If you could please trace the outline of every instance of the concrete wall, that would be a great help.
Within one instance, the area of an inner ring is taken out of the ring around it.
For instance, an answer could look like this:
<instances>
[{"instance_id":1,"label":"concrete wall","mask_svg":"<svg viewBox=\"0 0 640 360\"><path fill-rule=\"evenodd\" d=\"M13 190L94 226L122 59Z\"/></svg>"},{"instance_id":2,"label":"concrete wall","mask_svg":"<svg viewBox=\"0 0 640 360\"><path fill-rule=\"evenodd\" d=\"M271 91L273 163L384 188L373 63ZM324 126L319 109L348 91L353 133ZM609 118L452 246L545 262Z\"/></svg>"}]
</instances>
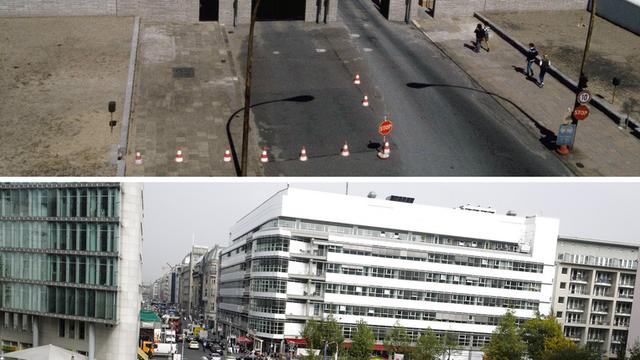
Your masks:
<instances>
[{"instance_id":1,"label":"concrete wall","mask_svg":"<svg viewBox=\"0 0 640 360\"><path fill-rule=\"evenodd\" d=\"M471 15L475 12L504 11L561 10L571 10L586 9L588 0L436 0L435 7L435 16L444 16Z\"/></svg>"},{"instance_id":2,"label":"concrete wall","mask_svg":"<svg viewBox=\"0 0 640 360\"><path fill-rule=\"evenodd\" d=\"M100 16L107 15L112 16L116 14L116 0L16 0L0 0L0 16L22 16L26 17L33 16Z\"/></svg>"},{"instance_id":3,"label":"concrete wall","mask_svg":"<svg viewBox=\"0 0 640 360\"><path fill-rule=\"evenodd\" d=\"M605 0L603 1L598 1L596 10L598 15L608 20L613 23L618 25L640 35L640 0Z\"/></svg>"}]
</instances>

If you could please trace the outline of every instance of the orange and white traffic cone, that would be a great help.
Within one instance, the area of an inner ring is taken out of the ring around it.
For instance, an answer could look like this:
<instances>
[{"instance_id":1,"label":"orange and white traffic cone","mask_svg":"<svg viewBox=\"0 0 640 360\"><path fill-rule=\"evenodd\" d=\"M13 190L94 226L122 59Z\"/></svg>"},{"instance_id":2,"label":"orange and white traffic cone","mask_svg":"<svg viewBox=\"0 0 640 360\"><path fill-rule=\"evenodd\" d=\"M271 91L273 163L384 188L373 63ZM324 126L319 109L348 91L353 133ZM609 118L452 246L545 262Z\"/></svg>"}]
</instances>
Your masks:
<instances>
[{"instance_id":1,"label":"orange and white traffic cone","mask_svg":"<svg viewBox=\"0 0 640 360\"><path fill-rule=\"evenodd\" d=\"M231 157L231 153L229 148L228 147L225 151L224 156L223 158L224 162L230 162L232 158Z\"/></svg>"},{"instance_id":2,"label":"orange and white traffic cone","mask_svg":"<svg viewBox=\"0 0 640 360\"><path fill-rule=\"evenodd\" d=\"M184 160L183 154L181 149L179 146L177 149L175 160L176 163L182 163Z\"/></svg>"},{"instance_id":3,"label":"orange and white traffic cone","mask_svg":"<svg viewBox=\"0 0 640 360\"><path fill-rule=\"evenodd\" d=\"M360 85L361 83L360 79L360 75L356 73L353 83L356 85Z\"/></svg>"},{"instance_id":4,"label":"orange and white traffic cone","mask_svg":"<svg viewBox=\"0 0 640 360\"><path fill-rule=\"evenodd\" d=\"M388 159L390 156L390 146L388 141L385 141L382 152L378 152L378 157L381 159Z\"/></svg>"},{"instance_id":5,"label":"orange and white traffic cone","mask_svg":"<svg viewBox=\"0 0 640 360\"><path fill-rule=\"evenodd\" d=\"M299 157L300 162L301 161L307 161L308 159L305 146L302 146Z\"/></svg>"},{"instance_id":6,"label":"orange and white traffic cone","mask_svg":"<svg viewBox=\"0 0 640 360\"><path fill-rule=\"evenodd\" d=\"M560 145L556 150L559 154L564 155L568 155L570 152L570 150L568 146L566 145Z\"/></svg>"},{"instance_id":7,"label":"orange and white traffic cone","mask_svg":"<svg viewBox=\"0 0 640 360\"><path fill-rule=\"evenodd\" d=\"M347 142L345 140L345 142L342 148L341 152L341 156L346 157L348 157L350 154Z\"/></svg>"},{"instance_id":8,"label":"orange and white traffic cone","mask_svg":"<svg viewBox=\"0 0 640 360\"><path fill-rule=\"evenodd\" d=\"M137 165L141 165L143 162L143 160L140 152L136 152L135 155L135 164Z\"/></svg>"},{"instance_id":9,"label":"orange and white traffic cone","mask_svg":"<svg viewBox=\"0 0 640 360\"><path fill-rule=\"evenodd\" d=\"M368 97L367 95L364 95L364 97L362 101L362 106L367 107L369 106L369 102Z\"/></svg>"},{"instance_id":10,"label":"orange and white traffic cone","mask_svg":"<svg viewBox=\"0 0 640 360\"><path fill-rule=\"evenodd\" d=\"M260 160L263 164L264 163L268 162L267 148L265 146L262 150L260 158Z\"/></svg>"}]
</instances>

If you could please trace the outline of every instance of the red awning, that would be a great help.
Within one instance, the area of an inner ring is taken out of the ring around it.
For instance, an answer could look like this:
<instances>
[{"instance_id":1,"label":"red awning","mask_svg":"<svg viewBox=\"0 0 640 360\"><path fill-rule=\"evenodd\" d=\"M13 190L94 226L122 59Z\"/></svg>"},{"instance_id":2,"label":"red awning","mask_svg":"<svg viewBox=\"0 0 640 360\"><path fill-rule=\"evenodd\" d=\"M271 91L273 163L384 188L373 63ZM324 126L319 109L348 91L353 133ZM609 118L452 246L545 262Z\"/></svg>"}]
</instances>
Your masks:
<instances>
[{"instance_id":1,"label":"red awning","mask_svg":"<svg viewBox=\"0 0 640 360\"><path fill-rule=\"evenodd\" d=\"M373 346L373 350L377 350L384 351L385 349L383 344L374 344Z\"/></svg>"},{"instance_id":2,"label":"red awning","mask_svg":"<svg viewBox=\"0 0 640 360\"><path fill-rule=\"evenodd\" d=\"M236 340L237 343L251 343L254 342L250 339L244 336L239 336Z\"/></svg>"},{"instance_id":3,"label":"red awning","mask_svg":"<svg viewBox=\"0 0 640 360\"><path fill-rule=\"evenodd\" d=\"M297 339L291 338L289 339L285 339L288 343L292 343L306 345L306 339Z\"/></svg>"}]
</instances>

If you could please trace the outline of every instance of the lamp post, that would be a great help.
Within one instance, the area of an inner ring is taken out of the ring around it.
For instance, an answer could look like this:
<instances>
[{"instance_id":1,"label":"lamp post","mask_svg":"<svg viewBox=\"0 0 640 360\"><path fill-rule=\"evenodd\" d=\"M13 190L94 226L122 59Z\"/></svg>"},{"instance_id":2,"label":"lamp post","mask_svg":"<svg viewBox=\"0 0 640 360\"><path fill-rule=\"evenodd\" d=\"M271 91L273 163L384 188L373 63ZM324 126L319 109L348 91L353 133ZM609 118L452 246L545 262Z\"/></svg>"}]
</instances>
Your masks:
<instances>
[{"instance_id":1,"label":"lamp post","mask_svg":"<svg viewBox=\"0 0 640 360\"><path fill-rule=\"evenodd\" d=\"M253 9L251 18L248 42L247 59L245 79L245 92L244 113L242 146L241 167L241 176L247 176L248 143L250 110L251 98L252 63L253 47L253 37L258 8L261 0L255 0L255 4Z\"/></svg>"}]
</instances>

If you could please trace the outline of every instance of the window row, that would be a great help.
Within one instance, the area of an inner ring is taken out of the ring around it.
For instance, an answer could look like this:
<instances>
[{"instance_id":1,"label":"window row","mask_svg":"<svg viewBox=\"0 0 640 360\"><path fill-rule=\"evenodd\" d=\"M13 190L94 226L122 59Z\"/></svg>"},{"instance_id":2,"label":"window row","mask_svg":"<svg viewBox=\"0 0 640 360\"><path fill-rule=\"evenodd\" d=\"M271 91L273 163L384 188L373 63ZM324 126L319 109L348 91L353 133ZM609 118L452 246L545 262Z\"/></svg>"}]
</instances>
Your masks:
<instances>
[{"instance_id":1,"label":"window row","mask_svg":"<svg viewBox=\"0 0 640 360\"><path fill-rule=\"evenodd\" d=\"M282 236L268 236L259 238L254 241L255 247L255 252L279 251L289 252L289 242L290 238Z\"/></svg>"},{"instance_id":2,"label":"window row","mask_svg":"<svg viewBox=\"0 0 640 360\"><path fill-rule=\"evenodd\" d=\"M256 317L250 317L248 321L250 329L254 329L257 333L258 332L273 334L284 334L284 322L271 319L260 318Z\"/></svg>"},{"instance_id":3,"label":"window row","mask_svg":"<svg viewBox=\"0 0 640 360\"><path fill-rule=\"evenodd\" d=\"M284 314L286 306L286 301L277 300L273 299L265 299L255 298L250 300L250 310L258 312L278 314Z\"/></svg>"},{"instance_id":4,"label":"window row","mask_svg":"<svg viewBox=\"0 0 640 360\"><path fill-rule=\"evenodd\" d=\"M247 285L248 281L244 280L239 280L235 281L221 282L219 286L220 289L235 288L245 288Z\"/></svg>"},{"instance_id":5,"label":"window row","mask_svg":"<svg viewBox=\"0 0 640 360\"><path fill-rule=\"evenodd\" d=\"M84 187L82 188L40 189L36 188L28 189L0 189L0 216L60 217L119 217L120 195L119 187Z\"/></svg>"},{"instance_id":6,"label":"window row","mask_svg":"<svg viewBox=\"0 0 640 360\"><path fill-rule=\"evenodd\" d=\"M403 280L454 284L515 290L530 291L537 292L541 291L541 283L535 282L500 279L480 277L465 275L458 275L417 271L409 271L390 268L345 265L330 263L326 263L326 271L329 273L337 273L353 275L380 277Z\"/></svg>"},{"instance_id":7,"label":"window row","mask_svg":"<svg viewBox=\"0 0 640 360\"><path fill-rule=\"evenodd\" d=\"M348 305L324 304L323 310L325 314L346 315L350 315L368 317L376 317L415 320L430 321L437 321L455 323L464 323L471 324L490 325L494 326L498 324L500 320L500 316L477 315L419 310L411 310L392 308L373 307ZM517 319L521 323L524 319Z\"/></svg>"},{"instance_id":8,"label":"window row","mask_svg":"<svg viewBox=\"0 0 640 360\"><path fill-rule=\"evenodd\" d=\"M475 348L480 348L489 343L491 335L476 334L453 332L449 332L433 331L439 339L444 336L448 336L457 341L458 345L462 347L466 347L471 346ZM384 341L386 334L392 329L388 327L370 326L376 341L380 342ZM425 329L407 328L405 329L411 343L416 343L420 335L425 332ZM356 325L348 324L343 324L343 336L347 339L353 339L353 335L355 334L357 329Z\"/></svg>"},{"instance_id":9,"label":"window row","mask_svg":"<svg viewBox=\"0 0 640 360\"><path fill-rule=\"evenodd\" d=\"M64 288L49 286L8 283L1 283L0 288L0 308L23 310L64 315L79 316L110 320L115 320L117 303L116 292L82 289Z\"/></svg>"},{"instance_id":10,"label":"window row","mask_svg":"<svg viewBox=\"0 0 640 360\"><path fill-rule=\"evenodd\" d=\"M284 293L288 292L287 291L287 280L271 279L252 279L250 287L251 291L258 292Z\"/></svg>"},{"instance_id":11,"label":"window row","mask_svg":"<svg viewBox=\"0 0 640 360\"><path fill-rule=\"evenodd\" d=\"M606 267L611 267L629 269L637 269L638 260L634 259L629 259L611 258L599 256L595 256L580 254L575 254L566 252L564 253L558 254L558 259L563 260L567 262L586 265Z\"/></svg>"},{"instance_id":12,"label":"window row","mask_svg":"<svg viewBox=\"0 0 640 360\"><path fill-rule=\"evenodd\" d=\"M117 286L117 267L118 263L116 258L84 256L73 256L27 253L0 253L0 277L12 279L27 280L62 282L74 284L100 285L107 286Z\"/></svg>"},{"instance_id":13,"label":"window row","mask_svg":"<svg viewBox=\"0 0 640 360\"><path fill-rule=\"evenodd\" d=\"M485 268L499 269L523 272L542 273L544 265L540 264L500 259L494 259L444 253L424 252L420 252L395 249L384 249L362 246L352 246L346 247L334 245L327 246L328 252L333 252L356 255L400 259L405 260L458 265Z\"/></svg>"},{"instance_id":14,"label":"window row","mask_svg":"<svg viewBox=\"0 0 640 360\"><path fill-rule=\"evenodd\" d=\"M461 304L495 307L502 307L512 309L519 309L534 310L538 309L538 301L494 297L457 294L427 291L408 290L388 289L376 287L365 287L350 285L326 284L325 293L343 294L350 295L391 298L410 300Z\"/></svg>"},{"instance_id":15,"label":"window row","mask_svg":"<svg viewBox=\"0 0 640 360\"><path fill-rule=\"evenodd\" d=\"M270 258L268 259L260 259L252 261L252 272L281 272L288 273L288 266L289 260L285 259Z\"/></svg>"},{"instance_id":16,"label":"window row","mask_svg":"<svg viewBox=\"0 0 640 360\"><path fill-rule=\"evenodd\" d=\"M118 251L119 233L119 225L115 223L95 223L61 222L23 221L0 221L0 247L39 249L112 252Z\"/></svg>"}]
</instances>

